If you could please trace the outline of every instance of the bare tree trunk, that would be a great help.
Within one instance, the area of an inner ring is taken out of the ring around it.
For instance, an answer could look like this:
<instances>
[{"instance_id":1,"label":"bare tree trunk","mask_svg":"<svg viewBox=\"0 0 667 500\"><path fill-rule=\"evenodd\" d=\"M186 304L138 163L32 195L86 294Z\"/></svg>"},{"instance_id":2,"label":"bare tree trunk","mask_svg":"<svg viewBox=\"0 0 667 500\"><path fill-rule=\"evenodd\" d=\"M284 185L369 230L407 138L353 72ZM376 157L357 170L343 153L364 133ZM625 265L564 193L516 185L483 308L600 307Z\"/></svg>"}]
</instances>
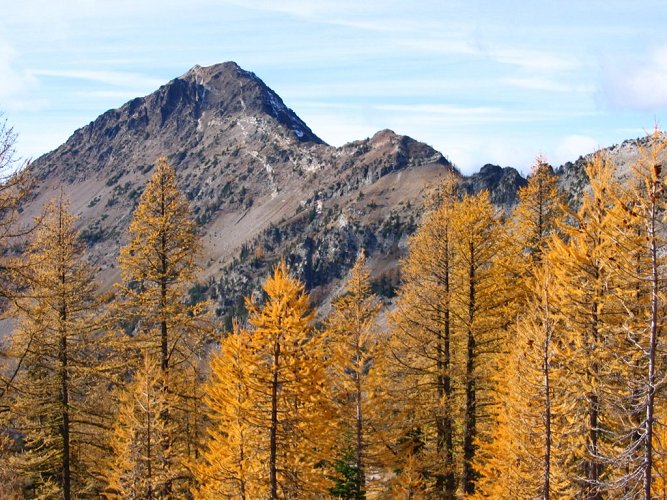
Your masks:
<instances>
[{"instance_id":1,"label":"bare tree trunk","mask_svg":"<svg viewBox=\"0 0 667 500\"><path fill-rule=\"evenodd\" d=\"M62 454L62 475L63 497L66 500L71 500L70 442L69 400L68 356L67 351L67 339L66 332L62 330L61 335L60 349L61 379L61 397L62 409L61 422ZM61 321L65 321L67 317L64 304L61 309Z\"/></svg>"},{"instance_id":2,"label":"bare tree trunk","mask_svg":"<svg viewBox=\"0 0 667 500\"><path fill-rule=\"evenodd\" d=\"M597 459L598 453L599 423L599 402L596 395L591 395L589 401L589 442L591 458L587 464L587 477L589 484L587 498L591 500L597 500L602 498L599 490L600 478L600 465Z\"/></svg>"},{"instance_id":3,"label":"bare tree trunk","mask_svg":"<svg viewBox=\"0 0 667 500\"><path fill-rule=\"evenodd\" d=\"M649 229L651 260L651 310L650 333L648 352L649 361L648 366L647 383L645 435L644 480L644 499L651 499L653 458L653 437L656 376L656 357L658 330L659 300L659 286L657 238L656 231L656 184L654 180L651 196L652 208Z\"/></svg>"},{"instance_id":4,"label":"bare tree trunk","mask_svg":"<svg viewBox=\"0 0 667 500\"><path fill-rule=\"evenodd\" d=\"M598 441L600 433L599 425L600 409L600 402L596 393L592 393L588 395L589 410L589 431L588 442L590 458L586 463L587 497L590 500L597 500L602 498L599 487L600 481L599 445ZM599 332L598 304L595 300L591 306L591 337L590 341L593 345L588 347L590 354L595 355ZM597 361L593 361L590 369L594 377L597 377L599 373L599 366Z\"/></svg>"},{"instance_id":5,"label":"bare tree trunk","mask_svg":"<svg viewBox=\"0 0 667 500\"><path fill-rule=\"evenodd\" d=\"M445 226L444 242L445 250L443 280L442 284L444 289L443 314L443 330L438 340L437 365L437 397L443 402L440 414L436 417L437 439L437 449L440 453L444 451L445 459L445 474L439 474L436 480L436 491L442 494L444 499L451 499L455 498L456 483L454 471L453 430L451 408L452 389L450 372L451 366L451 354L450 349L451 337L450 298L450 273L449 250L449 237L448 230Z\"/></svg>"},{"instance_id":6,"label":"bare tree trunk","mask_svg":"<svg viewBox=\"0 0 667 500\"><path fill-rule=\"evenodd\" d=\"M551 322L548 290L546 286L544 291L545 297L545 325L546 329L543 350L544 355L543 360L544 387L545 393L545 444L544 467L543 500L550 500L551 449L552 443L551 419L552 420L551 406L550 355L550 349L552 337L552 326Z\"/></svg>"},{"instance_id":7,"label":"bare tree trunk","mask_svg":"<svg viewBox=\"0 0 667 500\"><path fill-rule=\"evenodd\" d=\"M62 296L59 314L60 324L60 336L59 357L61 374L61 400L62 408L61 421L62 457L62 476L63 496L64 500L71 500L70 432L69 409L69 385L68 362L67 328L66 326L67 316L66 297ZM60 200L58 240L62 244L61 238L65 229L63 225L63 215L62 196ZM65 294L66 277L66 273L65 269L60 269L60 282L63 289L61 293Z\"/></svg>"},{"instance_id":8,"label":"bare tree trunk","mask_svg":"<svg viewBox=\"0 0 667 500\"><path fill-rule=\"evenodd\" d=\"M162 275L160 279L160 313L161 317L160 324L161 348L161 368L163 373L167 373L169 366L168 332L168 327L165 313L167 301L167 280L166 275L168 270L168 266L166 252L166 236L163 232L161 236L161 271Z\"/></svg>"},{"instance_id":9,"label":"bare tree trunk","mask_svg":"<svg viewBox=\"0 0 667 500\"><path fill-rule=\"evenodd\" d=\"M160 332L161 354L161 369L163 377L161 390L168 392L168 388L169 380L167 374L169 367L169 357L168 328L165 311L167 306L167 296L168 286L166 277L168 269L166 236L164 230L160 236L160 258L161 262L160 293ZM160 208L161 214L164 218L166 212L165 187L163 182L160 193L161 199ZM169 478L164 487L166 496L171 495L172 487L172 482ZM170 410L167 406L163 411L162 418L167 422L171 419ZM165 465L168 471L171 467L167 459ZM165 451L169 448L169 443L164 444Z\"/></svg>"},{"instance_id":10,"label":"bare tree trunk","mask_svg":"<svg viewBox=\"0 0 667 500\"><path fill-rule=\"evenodd\" d=\"M271 414L270 437L269 477L270 485L270 499L278 499L277 486L277 441L278 419L278 373L280 358L280 342L276 341L274 347L273 374L271 392Z\"/></svg>"},{"instance_id":11,"label":"bare tree trunk","mask_svg":"<svg viewBox=\"0 0 667 500\"><path fill-rule=\"evenodd\" d=\"M164 374L168 371L169 365L168 335L168 327L166 319L163 318L160 323L161 347L161 369ZM161 283L161 297L162 305L161 303L162 314L164 314L164 310L166 307L166 294L167 292L165 283Z\"/></svg>"},{"instance_id":12,"label":"bare tree trunk","mask_svg":"<svg viewBox=\"0 0 667 500\"><path fill-rule=\"evenodd\" d=\"M146 419L147 437L146 454L147 464L148 486L147 497L149 500L153 498L153 477L152 464L153 460L152 439L152 418L154 418L152 414L150 391L151 390L148 377L146 377L146 385L144 389L146 396Z\"/></svg>"},{"instance_id":13,"label":"bare tree trunk","mask_svg":"<svg viewBox=\"0 0 667 500\"><path fill-rule=\"evenodd\" d=\"M361 308L361 304L357 302L354 309L355 317L355 335L354 339L355 343L355 364L356 368L354 372L355 380L355 403L356 407L355 438L355 461L358 484L358 492L359 498L366 498L366 490L364 454L364 426L362 400L362 384L361 382L364 368L363 363L363 347L362 343L363 329L363 314Z\"/></svg>"},{"instance_id":14,"label":"bare tree trunk","mask_svg":"<svg viewBox=\"0 0 667 500\"><path fill-rule=\"evenodd\" d=\"M360 498L365 498L365 470L363 452L363 416L361 400L362 394L360 378L362 373L358 372L356 374L356 427L356 460L357 472L359 483L359 488Z\"/></svg>"},{"instance_id":15,"label":"bare tree trunk","mask_svg":"<svg viewBox=\"0 0 667 500\"><path fill-rule=\"evenodd\" d=\"M466 368L465 377L466 382L465 393L465 412L463 454L463 488L465 494L474 494L475 490L476 476L473 466L473 461L475 456L476 446L474 441L476 436L476 402L475 365L476 348L473 327L473 323L475 316L475 300L476 302L474 249L472 241L469 247L469 254L470 258L469 267L468 325L467 334Z\"/></svg>"}]
</instances>

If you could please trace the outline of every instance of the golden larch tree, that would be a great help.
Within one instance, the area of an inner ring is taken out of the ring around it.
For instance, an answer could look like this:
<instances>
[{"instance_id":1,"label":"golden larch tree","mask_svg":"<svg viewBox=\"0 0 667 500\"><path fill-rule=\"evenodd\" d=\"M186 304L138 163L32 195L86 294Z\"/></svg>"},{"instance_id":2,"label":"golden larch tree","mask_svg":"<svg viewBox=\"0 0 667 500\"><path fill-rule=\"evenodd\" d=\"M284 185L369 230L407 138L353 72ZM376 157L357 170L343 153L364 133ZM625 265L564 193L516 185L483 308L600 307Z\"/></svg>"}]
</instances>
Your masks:
<instances>
[{"instance_id":1,"label":"golden larch tree","mask_svg":"<svg viewBox=\"0 0 667 500\"><path fill-rule=\"evenodd\" d=\"M428 217L410 241L409 254L402 267L404 280L392 319L391 358L395 398L403 408L400 418L404 427L403 443L412 441L415 445L406 447L412 468L422 472L428 490L445 498L454 498L461 490L466 494L474 494L480 458L477 453L479 443L490 441L497 400L493 397L496 384L494 374L499 367L498 354L505 336L504 329L505 279L497 263L504 247L500 226L486 192L457 200L454 190L450 188L440 202L440 207Z\"/></svg>"},{"instance_id":2,"label":"golden larch tree","mask_svg":"<svg viewBox=\"0 0 667 500\"><path fill-rule=\"evenodd\" d=\"M262 306L255 304L250 298L246 299L252 338L252 346L259 362L252 372L253 398L255 410L250 420L268 435L268 455L265 462L268 470L269 498L322 496L329 483L319 465L324 458L330 458L331 414L327 409L329 402L328 386L322 363L323 357L321 339L310 327L313 317L308 297L299 281L289 276L285 263L281 262L262 287L268 298Z\"/></svg>"},{"instance_id":3,"label":"golden larch tree","mask_svg":"<svg viewBox=\"0 0 667 500\"><path fill-rule=\"evenodd\" d=\"M622 314L622 324L610 348L619 360L618 368L624 379L614 393L617 427L614 431L616 449L611 451L609 462L622 473L615 475L614 480L625 495L651 498L653 487L655 429L666 418L658 412L660 398L664 398L665 345L663 338L666 322L667 245L665 215L667 197L665 174L662 166L667 150L667 141L657 129L639 149L639 158L631 166L631 176L617 188L617 203L609 214L611 247L608 267L617 285L614 289Z\"/></svg>"},{"instance_id":4,"label":"golden larch tree","mask_svg":"<svg viewBox=\"0 0 667 500\"><path fill-rule=\"evenodd\" d=\"M133 499L174 498L183 494L188 490L179 490L174 483L183 472L174 463L177 455L172 446L177 424L164 416L174 404L173 397L167 392L164 375L158 364L147 355L129 387L122 389L119 398L120 409L114 426L111 441L112 456L107 460L105 497L117 499Z\"/></svg>"},{"instance_id":5,"label":"golden larch tree","mask_svg":"<svg viewBox=\"0 0 667 500\"><path fill-rule=\"evenodd\" d=\"M211 375L204 389L206 405L210 419L209 436L200 461L194 468L200 486L195 492L195 496L202 499L237 498L244 500L267 497L268 491L268 475L265 462L268 436L249 420L254 411L251 374L260 361L251 347L251 336L247 330L240 329L235 325L234 331L229 333L222 339L219 352L212 355L210 363Z\"/></svg>"},{"instance_id":6,"label":"golden larch tree","mask_svg":"<svg viewBox=\"0 0 667 500\"><path fill-rule=\"evenodd\" d=\"M646 256L645 271L639 276L647 292L646 313L635 332L639 336L644 370L641 407L643 411L640 427L640 433L644 451L642 467L643 485L643 497L647 500L653 496L653 473L658 463L654 449L657 440L654 436L659 425L667 424L667 418L655 411L665 406L659 404L659 397L664 398L665 348L664 343L661 339L667 326L667 301L665 296L667 277L667 241L665 237L665 215L667 207L667 185L663 164L667 142L660 132L656 129L649 148L640 148L640 160L633 166L636 182L631 208L636 224L641 224L640 234L645 235L643 242L643 252ZM658 394L661 387L663 394Z\"/></svg>"},{"instance_id":7,"label":"golden larch tree","mask_svg":"<svg viewBox=\"0 0 667 500\"><path fill-rule=\"evenodd\" d=\"M362 250L349 274L344 291L333 301L332 310L327 318L326 326L329 368L333 385L333 398L344 439L338 451L339 456L352 455L353 489L356 498L365 498L369 479L380 475L383 471L384 442L378 431L386 418L381 403L382 386L384 382L380 377L378 367L383 361L380 349L383 339L377 324L377 317L382 305L371 290L369 273L365 267L365 255Z\"/></svg>"},{"instance_id":8,"label":"golden larch tree","mask_svg":"<svg viewBox=\"0 0 667 500\"><path fill-rule=\"evenodd\" d=\"M398 500L417 500L425 498L430 498L433 492L427 481L418 456L417 454L409 454L403 462L400 474L391 479L388 490L390 498Z\"/></svg>"},{"instance_id":9,"label":"golden larch tree","mask_svg":"<svg viewBox=\"0 0 667 500\"><path fill-rule=\"evenodd\" d=\"M16 154L16 142L17 136L0 111L0 247L2 254L0 261L3 271L0 275L0 313L4 317L11 313L10 302L20 295L23 288L22 280L16 279L16 275L22 273L26 265L25 260L12 258L10 247L17 238L25 237L35 226L22 227L17 225L17 221L32 186L32 181L26 167L28 163L20 161ZM0 418L4 417L9 408L7 401L4 397L17 374L16 367L3 362L2 358L12 358L6 353L7 347L0 342Z\"/></svg>"},{"instance_id":10,"label":"golden larch tree","mask_svg":"<svg viewBox=\"0 0 667 500\"><path fill-rule=\"evenodd\" d=\"M10 248L17 238L24 238L35 226L21 227L17 225L22 206L26 201L31 189L32 181L27 169L28 162L22 161L16 155L16 142L17 136L0 111L0 247L1 251L0 266L4 270L0 275L0 317L4 318L14 314L10 303L21 296L25 283L15 276L23 274L27 263L22 259L14 259ZM9 339L0 340L0 427L4 429L0 433L0 489L0 497L17 498L21 495L21 476L16 473L17 469L14 464L19 443L9 434L9 390L20 372L21 364L15 361L23 356L4 343Z\"/></svg>"},{"instance_id":11,"label":"golden larch tree","mask_svg":"<svg viewBox=\"0 0 667 500\"><path fill-rule=\"evenodd\" d=\"M432 487L446 498L452 498L456 491L459 477L460 449L454 444L461 439L456 434L459 399L455 394L461 381L454 376L460 372L454 355L460 336L455 336L454 315L452 301L454 283L453 274L457 262L453 247L452 220L457 200L457 179L451 175L440 186L433 199L434 209L425 217L418 230L410 239L408 256L401 263L402 284L399 290L395 311L392 315L393 331L388 355L391 389L396 405L397 419L406 435L419 431L428 439L417 456L410 447L398 447L408 453L404 460L410 460L410 474L416 474L418 470L436 480Z\"/></svg>"},{"instance_id":12,"label":"golden larch tree","mask_svg":"<svg viewBox=\"0 0 667 500\"><path fill-rule=\"evenodd\" d=\"M69 212L67 202L61 194L48 205L43 223L36 231L28 247L22 274L25 291L16 308L17 326L11 337L11 352L16 364L14 381L10 387L10 425L25 436L25 450L17 461L17 467L27 475L38 496L57 496L68 499L92 494L99 485L93 472L95 463L100 458L104 429L109 425L108 418L100 406L103 358L108 354L98 342L100 305L97 299L93 269L84 261L82 244L74 227L74 218Z\"/></svg>"},{"instance_id":13,"label":"golden larch tree","mask_svg":"<svg viewBox=\"0 0 667 500\"><path fill-rule=\"evenodd\" d=\"M550 488L551 439L552 416L550 407L552 351L553 312L548 291L549 273L542 270L544 252L564 215L563 198L557 184L558 178L543 158L538 158L528 179L527 185L519 190L519 201L507 222L506 255L499 254L498 265L502 268L511 287L506 287L504 315L509 323L507 338L498 355L499 366L495 373L496 389L497 421L489 442L483 443L481 453L485 457L478 488L479 496L527 497L540 495L548 499ZM537 469L543 470L542 476L534 474Z\"/></svg>"},{"instance_id":14,"label":"golden larch tree","mask_svg":"<svg viewBox=\"0 0 667 500\"><path fill-rule=\"evenodd\" d=\"M289 276L285 263L281 262L262 286L267 298L261 305L250 297L246 298L250 328L230 335L223 343L219 357L214 357L212 378L207 386L207 401L212 424L203 462L197 472L203 484L198 493L205 498L218 492L224 496L254 498L322 498L331 484L326 477L325 460L331 458L333 440L337 434L323 362L322 336L311 328L313 313L302 283Z\"/></svg>"},{"instance_id":15,"label":"golden larch tree","mask_svg":"<svg viewBox=\"0 0 667 500\"><path fill-rule=\"evenodd\" d=\"M177 187L175 171L162 156L157 161L154 171L140 199L129 228L130 242L121 248L119 260L123 282L119 285L116 309L120 322L133 330L132 335L122 338L124 358L129 361L135 359L135 366L141 365L141 355L146 354L159 360L167 391L176 395L173 407L168 409L169 417L178 423L178 437L186 446L177 448L184 453L182 460L195 459L198 453L202 430L201 383L203 378L201 370L206 344L211 338L211 331L206 310L207 302L192 304L187 293L194 282L198 268L195 262L201 248L195 225L190 216L189 203Z\"/></svg>"},{"instance_id":16,"label":"golden larch tree","mask_svg":"<svg viewBox=\"0 0 667 500\"><path fill-rule=\"evenodd\" d=\"M558 467L560 461L553 458L557 451L554 443L559 442L562 431L562 418L554 418L553 401L555 397L553 378L554 364L554 336L559 326L552 301L551 290L553 279L547 267L541 266L533 273L531 299L523 303L525 310L510 331L511 339L506 356L503 375L504 383L500 393L504 399L499 416L500 423L490 445L482 450L486 457L478 492L480 496L514 498L561 498L567 496L568 479Z\"/></svg>"},{"instance_id":17,"label":"golden larch tree","mask_svg":"<svg viewBox=\"0 0 667 500\"><path fill-rule=\"evenodd\" d=\"M207 337L201 328L202 306L188 304L187 291L194 281L197 272L196 259L201 247L194 222L190 217L189 204L177 186L175 171L162 156L157 161L154 172L140 199L129 228L130 242L121 248L119 260L123 281L120 287L122 312L125 318L136 322L136 342L142 353L145 349L159 357L162 372L168 372L170 368L180 368L198 354Z\"/></svg>"},{"instance_id":18,"label":"golden larch tree","mask_svg":"<svg viewBox=\"0 0 667 500\"><path fill-rule=\"evenodd\" d=\"M504 271L497 265L500 256L504 255L502 229L486 191L485 191L473 196L466 196L454 207L452 219L453 250L458 261L453 276L455 285L452 289L452 307L461 337L460 350L463 398L462 474L461 481L464 494L471 494L475 492L483 457L477 453L481 443L490 442L495 424L495 417L499 410L496 394L498 369L502 366L500 354L506 339L506 298L507 288Z\"/></svg>"},{"instance_id":19,"label":"golden larch tree","mask_svg":"<svg viewBox=\"0 0 667 500\"><path fill-rule=\"evenodd\" d=\"M619 359L612 350L623 313L613 292L617 287L609 265L613 228L610 224L609 214L614 208L617 198L613 177L615 168L607 157L598 155L586 167L592 190L586 194L578 211L569 213L570 223L563 226L564 236L555 238L551 250L546 257L553 275L552 301L560 326L553 338L554 369L552 378L554 390L558 397L552 400L553 413L566 420L556 448L561 461L556 466L565 473L571 486L571 494L584 495L588 498L600 498L611 489L614 468L609 466L607 457L612 453L614 420L613 401L618 389Z\"/></svg>"},{"instance_id":20,"label":"golden larch tree","mask_svg":"<svg viewBox=\"0 0 667 500\"><path fill-rule=\"evenodd\" d=\"M511 237L517 246L521 255L527 255L528 259L516 259L518 264L523 264L524 274L530 274L530 270L535 262L540 262L544 253L547 249L551 235L556 233L564 215L564 197L558 187L558 177L542 157L538 157L529 177L527 185L518 191L519 202L511 215L510 224L512 226Z\"/></svg>"}]
</instances>

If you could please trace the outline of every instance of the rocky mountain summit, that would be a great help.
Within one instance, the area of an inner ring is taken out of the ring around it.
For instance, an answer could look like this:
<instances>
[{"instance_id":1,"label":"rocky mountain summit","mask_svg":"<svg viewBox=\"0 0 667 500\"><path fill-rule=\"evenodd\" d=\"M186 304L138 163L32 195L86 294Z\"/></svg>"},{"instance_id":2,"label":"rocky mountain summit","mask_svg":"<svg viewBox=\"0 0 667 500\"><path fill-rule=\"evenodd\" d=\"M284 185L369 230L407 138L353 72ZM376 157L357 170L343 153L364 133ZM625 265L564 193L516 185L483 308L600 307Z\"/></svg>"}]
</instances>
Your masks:
<instances>
[{"instance_id":1,"label":"rocky mountain summit","mask_svg":"<svg viewBox=\"0 0 667 500\"><path fill-rule=\"evenodd\" d=\"M46 202L60 189L70 198L73 211L79 216L79 227L89 248L89 259L99 268L104 287L119 279L116 258L134 209L157 157L164 154L175 168L199 226L203 243L201 286L193 288L193 295L207 294L219 300L218 314L227 314L281 256L285 256L318 299L324 299L355 258L362 245L370 255L378 286L390 294L397 261L407 236L418 222L424 189L455 167L440 153L422 143L387 130L337 148L326 144L254 74L230 62L207 67L197 66L152 93L107 112L73 134L64 145L34 161L30 167L38 185L23 215L27 218L39 214Z\"/></svg>"}]
</instances>

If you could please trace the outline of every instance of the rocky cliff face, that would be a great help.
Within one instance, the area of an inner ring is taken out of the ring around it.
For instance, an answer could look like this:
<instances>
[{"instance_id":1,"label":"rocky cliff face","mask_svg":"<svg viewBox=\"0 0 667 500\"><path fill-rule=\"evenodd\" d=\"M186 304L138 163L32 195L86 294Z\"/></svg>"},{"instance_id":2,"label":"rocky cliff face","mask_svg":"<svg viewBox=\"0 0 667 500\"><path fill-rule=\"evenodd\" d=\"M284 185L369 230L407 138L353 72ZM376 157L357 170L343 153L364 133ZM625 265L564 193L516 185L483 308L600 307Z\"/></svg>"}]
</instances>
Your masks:
<instances>
[{"instance_id":1,"label":"rocky cliff face","mask_svg":"<svg viewBox=\"0 0 667 500\"><path fill-rule=\"evenodd\" d=\"M616 174L618 178L625 179L632 175L633 165L641 158L641 149L650 149L653 139L650 135L637 139L630 139L623 142L580 157L575 162L568 162L560 166L556 171L560 178L560 183L572 203L576 205L582 194L589 186L584 167L593 160L594 155L599 153L607 156L617 168Z\"/></svg>"},{"instance_id":2,"label":"rocky cliff face","mask_svg":"<svg viewBox=\"0 0 667 500\"><path fill-rule=\"evenodd\" d=\"M462 179L461 186L465 192L470 194L477 193L483 190L489 191L492 203L509 209L517 203L518 199L518 193L519 189L527 184L527 180L520 175L518 171L510 167L501 167L496 165L486 164L481 168L479 172Z\"/></svg>"}]
</instances>

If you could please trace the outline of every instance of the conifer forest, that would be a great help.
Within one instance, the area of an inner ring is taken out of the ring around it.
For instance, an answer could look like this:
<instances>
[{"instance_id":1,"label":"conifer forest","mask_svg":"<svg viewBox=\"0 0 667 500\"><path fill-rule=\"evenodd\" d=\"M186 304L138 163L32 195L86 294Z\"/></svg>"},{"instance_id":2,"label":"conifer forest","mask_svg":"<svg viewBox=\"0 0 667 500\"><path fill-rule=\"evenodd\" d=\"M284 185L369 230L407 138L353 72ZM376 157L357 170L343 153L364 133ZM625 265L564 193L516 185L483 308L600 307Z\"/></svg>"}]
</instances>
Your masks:
<instances>
[{"instance_id":1,"label":"conifer forest","mask_svg":"<svg viewBox=\"0 0 667 500\"><path fill-rule=\"evenodd\" d=\"M2 248L0 286L3 321L11 326L0 344L0 498L215 499L453 499L458 498L541 499L667 498L667 174L662 167L667 141L658 131L643 146L630 174L619 178L614 161L600 153L586 165L587 188L576 198L566 196L546 160L538 158L513 210L498 210L485 191L472 195L461 190L454 172L428 192L422 217L400 265L400 285L392 302L373 293L363 247L330 307L315 309L306 289L284 260L276 260L261 289L246 297L244 310L225 328L206 299L194 300L188 292L196 284L201 243L188 201L177 185L177 173L164 157L158 159L133 215L117 264L121 281L105 290L98 283L66 196L58 192L31 228L14 224L34 182L24 169L15 170L11 131L3 130L0 151L0 244Z\"/></svg>"}]
</instances>

